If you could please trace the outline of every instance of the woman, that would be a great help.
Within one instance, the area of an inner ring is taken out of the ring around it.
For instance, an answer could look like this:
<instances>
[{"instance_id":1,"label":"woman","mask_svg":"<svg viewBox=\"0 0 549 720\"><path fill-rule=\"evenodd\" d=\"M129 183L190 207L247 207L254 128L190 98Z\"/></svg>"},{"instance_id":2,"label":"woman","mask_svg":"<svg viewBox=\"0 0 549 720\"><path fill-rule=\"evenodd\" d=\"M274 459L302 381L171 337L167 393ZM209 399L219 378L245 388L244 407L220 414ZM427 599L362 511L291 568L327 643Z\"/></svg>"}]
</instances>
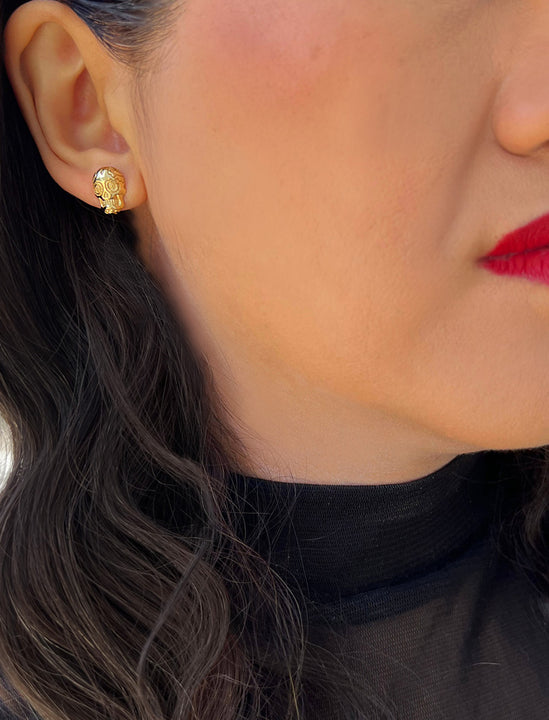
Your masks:
<instances>
[{"instance_id":1,"label":"woman","mask_svg":"<svg viewBox=\"0 0 549 720\"><path fill-rule=\"evenodd\" d=\"M549 293L544 245L549 245L549 7L543 2L320 0L113 0L1 0L2 70L0 165L0 405L13 444L13 465L0 494L0 690L5 717L50 720L169 720L542 719L549 713L548 552L546 539L549 493Z\"/></svg>"}]
</instances>

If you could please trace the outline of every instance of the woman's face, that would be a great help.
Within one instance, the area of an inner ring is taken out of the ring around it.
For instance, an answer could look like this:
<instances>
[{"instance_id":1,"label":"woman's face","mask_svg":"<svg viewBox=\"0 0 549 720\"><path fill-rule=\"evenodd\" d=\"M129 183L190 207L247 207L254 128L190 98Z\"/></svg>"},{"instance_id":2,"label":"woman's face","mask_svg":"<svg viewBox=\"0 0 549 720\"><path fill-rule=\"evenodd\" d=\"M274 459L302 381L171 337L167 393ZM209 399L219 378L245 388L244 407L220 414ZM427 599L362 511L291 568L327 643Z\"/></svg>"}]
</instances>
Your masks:
<instances>
[{"instance_id":1,"label":"woman's face","mask_svg":"<svg viewBox=\"0 0 549 720\"><path fill-rule=\"evenodd\" d=\"M246 470L261 474L285 464L297 477L324 482L389 482L414 478L448 462L456 453L485 449L529 447L549 443L549 286L520 278L492 274L477 263L505 233L549 211L549 4L540 0L189 0L180 18L163 67L151 82L147 101L150 129L139 150L149 202L134 212L143 258L158 276L207 353L253 458ZM157 232L146 229L149 210Z\"/></svg>"}]
</instances>

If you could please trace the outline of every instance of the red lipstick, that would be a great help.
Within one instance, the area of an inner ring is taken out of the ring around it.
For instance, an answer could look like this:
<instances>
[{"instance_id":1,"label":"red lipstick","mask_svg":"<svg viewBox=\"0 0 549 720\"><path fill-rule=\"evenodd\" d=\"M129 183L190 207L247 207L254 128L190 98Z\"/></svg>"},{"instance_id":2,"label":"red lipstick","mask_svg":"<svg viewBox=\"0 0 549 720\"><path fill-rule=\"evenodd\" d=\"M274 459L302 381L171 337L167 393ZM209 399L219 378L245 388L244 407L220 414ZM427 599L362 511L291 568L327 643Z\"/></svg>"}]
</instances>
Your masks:
<instances>
[{"instance_id":1,"label":"red lipstick","mask_svg":"<svg viewBox=\"0 0 549 720\"><path fill-rule=\"evenodd\" d=\"M490 253L479 260L480 265L497 274L518 275L530 280L549 284L549 213L537 218L528 224L505 235L497 244Z\"/></svg>"}]
</instances>

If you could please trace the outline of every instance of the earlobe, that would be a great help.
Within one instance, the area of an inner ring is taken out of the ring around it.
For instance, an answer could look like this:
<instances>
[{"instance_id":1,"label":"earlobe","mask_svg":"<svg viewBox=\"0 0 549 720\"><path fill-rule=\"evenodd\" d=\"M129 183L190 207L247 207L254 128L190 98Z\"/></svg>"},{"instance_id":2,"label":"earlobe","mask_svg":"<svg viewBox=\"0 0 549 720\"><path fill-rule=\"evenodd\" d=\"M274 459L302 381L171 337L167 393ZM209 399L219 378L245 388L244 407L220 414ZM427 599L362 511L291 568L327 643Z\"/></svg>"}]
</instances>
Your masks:
<instances>
[{"instance_id":1,"label":"earlobe","mask_svg":"<svg viewBox=\"0 0 549 720\"><path fill-rule=\"evenodd\" d=\"M131 128L113 127L112 117L127 117L123 104L128 101L124 89L124 70L107 52L102 44L82 19L69 8L56 0L31 0L16 9L8 21L4 35L4 61L8 75L22 113L33 136L44 163L54 180L68 192L93 205L98 206L92 178L99 167L114 166L123 171L127 185L126 207L135 207L146 200L146 190L132 151L125 138L126 128L131 136Z\"/></svg>"}]
</instances>

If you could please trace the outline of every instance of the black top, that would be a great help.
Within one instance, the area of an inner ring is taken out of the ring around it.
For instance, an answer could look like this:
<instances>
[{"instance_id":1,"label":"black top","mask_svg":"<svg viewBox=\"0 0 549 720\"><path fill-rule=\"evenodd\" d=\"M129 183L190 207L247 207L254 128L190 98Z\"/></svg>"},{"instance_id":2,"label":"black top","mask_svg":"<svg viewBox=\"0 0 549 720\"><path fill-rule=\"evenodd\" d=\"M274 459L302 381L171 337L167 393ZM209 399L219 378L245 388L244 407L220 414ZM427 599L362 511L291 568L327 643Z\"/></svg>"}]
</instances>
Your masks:
<instances>
[{"instance_id":1,"label":"black top","mask_svg":"<svg viewBox=\"0 0 549 720\"><path fill-rule=\"evenodd\" d=\"M300 588L315 610L312 623L314 637L338 654L365 686L363 707L354 710L353 718L387 718L403 720L547 720L549 716L549 630L544 613L545 602L526 574L516 569L499 544L500 518L506 517L518 500L516 481L509 472L506 452L488 451L461 455L428 476L396 484L358 485L289 483L234 475L235 489L250 504L241 533L292 584ZM334 720L334 712L323 714L321 705L305 717L317 720Z\"/></svg>"}]
</instances>

